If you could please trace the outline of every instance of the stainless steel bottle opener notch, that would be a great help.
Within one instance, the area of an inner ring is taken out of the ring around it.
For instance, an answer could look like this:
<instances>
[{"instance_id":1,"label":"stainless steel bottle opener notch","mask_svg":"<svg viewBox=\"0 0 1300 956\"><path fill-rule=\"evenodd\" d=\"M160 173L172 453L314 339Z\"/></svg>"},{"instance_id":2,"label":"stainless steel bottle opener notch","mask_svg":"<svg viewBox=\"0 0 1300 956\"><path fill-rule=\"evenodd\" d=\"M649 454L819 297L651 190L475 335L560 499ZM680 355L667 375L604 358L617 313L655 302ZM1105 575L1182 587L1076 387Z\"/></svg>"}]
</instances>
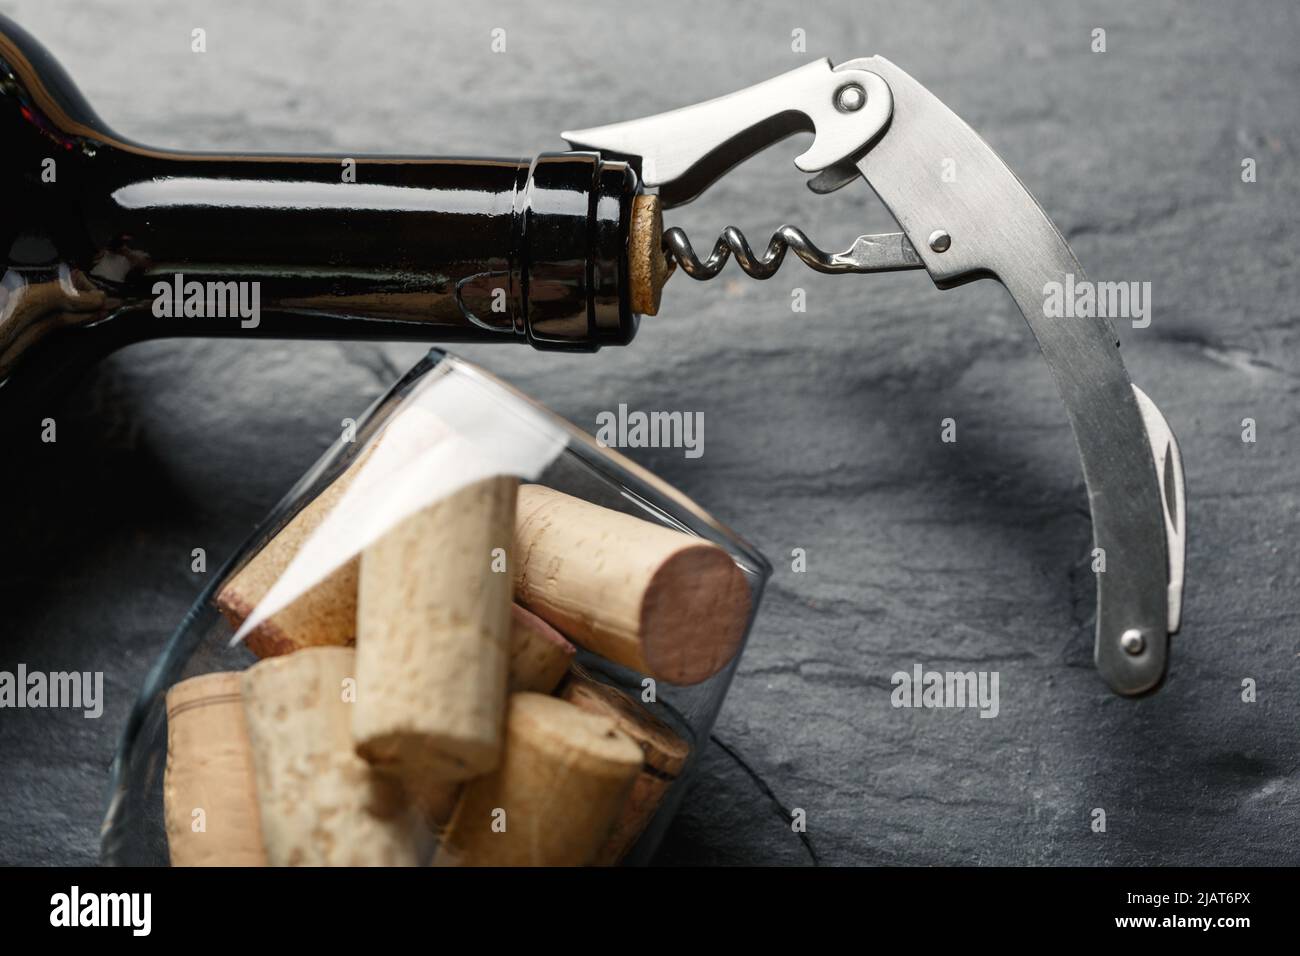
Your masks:
<instances>
[{"instance_id":1,"label":"stainless steel bottle opener notch","mask_svg":"<svg viewBox=\"0 0 1300 956\"><path fill-rule=\"evenodd\" d=\"M884 58L872 56L834 65L826 58L732 94L655 116L561 134L572 147L624 157L639 168L645 187L657 187L663 208L686 204L741 161L796 132L814 132L813 145L794 160L800 171L818 174L808 183L813 192L830 193L863 177L897 220L901 233L859 237L845 253L826 254L792 226L780 229L762 256L755 256L738 230L727 229L706 261L698 259L681 229L667 230L664 249L694 278L712 278L733 253L744 271L761 279L774 274L788 247L817 271L865 273L924 268L940 290L989 277L1006 287L1031 328L1054 375L1073 428L1088 491L1096 547L1105 549L1105 571L1097 574L1096 666L1115 693L1137 696L1158 687L1166 671L1169 637L1180 626L1185 546L1185 495L1182 463L1176 439L1156 404L1131 382L1118 351L1118 338L1108 318L1052 318L1043 313L1045 286L1085 277L1079 263L1055 226L1011 170L973 130L916 80ZM952 182L940 176L946 162L960 171Z\"/></svg>"}]
</instances>

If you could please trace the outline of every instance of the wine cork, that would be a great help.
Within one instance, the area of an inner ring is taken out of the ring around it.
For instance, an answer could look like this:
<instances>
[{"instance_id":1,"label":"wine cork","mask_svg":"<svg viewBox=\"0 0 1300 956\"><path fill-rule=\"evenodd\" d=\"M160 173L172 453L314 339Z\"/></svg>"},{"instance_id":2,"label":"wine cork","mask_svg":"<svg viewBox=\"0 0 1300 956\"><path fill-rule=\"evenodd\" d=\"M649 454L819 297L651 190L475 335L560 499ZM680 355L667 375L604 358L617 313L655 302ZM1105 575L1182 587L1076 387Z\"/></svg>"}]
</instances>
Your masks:
<instances>
[{"instance_id":1,"label":"wine cork","mask_svg":"<svg viewBox=\"0 0 1300 956\"><path fill-rule=\"evenodd\" d=\"M662 289L676 265L668 259L663 248L663 220L659 196L642 194L634 198L629 232L628 251L631 308L634 313L651 316L657 315L660 305Z\"/></svg>"},{"instance_id":2,"label":"wine cork","mask_svg":"<svg viewBox=\"0 0 1300 956\"><path fill-rule=\"evenodd\" d=\"M510 693L526 691L550 694L567 674L576 649L560 633L540 618L516 604L512 604L512 611L507 686ZM450 818L461 791L461 784L433 780L414 788L413 797L427 823L435 829L442 829Z\"/></svg>"},{"instance_id":3,"label":"wine cork","mask_svg":"<svg viewBox=\"0 0 1300 956\"><path fill-rule=\"evenodd\" d=\"M496 771L466 784L435 861L441 865L490 866L577 866L591 863L607 838L643 762L641 750L610 718L587 713L558 698L523 692L510 697L501 765Z\"/></svg>"},{"instance_id":4,"label":"wine cork","mask_svg":"<svg viewBox=\"0 0 1300 956\"><path fill-rule=\"evenodd\" d=\"M460 490L404 520L362 553L358 611L358 701L352 721L357 752L377 768L393 772L415 785L431 779L454 782L488 772L496 765L500 752L511 627L511 578L508 572L518 481L509 477L494 477Z\"/></svg>"},{"instance_id":5,"label":"wine cork","mask_svg":"<svg viewBox=\"0 0 1300 956\"><path fill-rule=\"evenodd\" d=\"M568 671L576 650L567 639L543 619L517 604L512 604L507 687L511 693L527 691L549 693L555 689Z\"/></svg>"},{"instance_id":6,"label":"wine cork","mask_svg":"<svg viewBox=\"0 0 1300 956\"><path fill-rule=\"evenodd\" d=\"M575 642L612 661L674 684L695 684L717 673L733 659L742 641L750 609L750 594L744 575L726 552L715 544L651 522L610 510L536 484L520 487L516 524L514 573L516 598Z\"/></svg>"},{"instance_id":7,"label":"wine cork","mask_svg":"<svg viewBox=\"0 0 1300 956\"><path fill-rule=\"evenodd\" d=\"M270 864L319 866L416 865L421 862L423 828L407 805L399 783L375 772L353 752L350 728L353 707L355 654L351 648L315 647L261 661L243 673L242 688L256 775L263 837Z\"/></svg>"},{"instance_id":8,"label":"wine cork","mask_svg":"<svg viewBox=\"0 0 1300 956\"><path fill-rule=\"evenodd\" d=\"M582 710L608 719L639 746L643 755L642 766L608 838L592 861L598 865L612 865L620 861L634 845L649 824L663 798L676 781L690 754L690 746L668 726L620 690L595 680L578 668L573 668L560 693L560 697Z\"/></svg>"},{"instance_id":9,"label":"wine cork","mask_svg":"<svg viewBox=\"0 0 1300 956\"><path fill-rule=\"evenodd\" d=\"M310 646L345 646L355 643L359 559L353 558L247 634L245 644L259 657L275 656ZM274 585L306 541L339 502L375 446L370 446L345 472L309 503L220 589L216 598L217 607L236 630Z\"/></svg>"},{"instance_id":10,"label":"wine cork","mask_svg":"<svg viewBox=\"0 0 1300 956\"><path fill-rule=\"evenodd\" d=\"M267 858L263 847L254 768L241 694L241 673L219 672L190 678L174 685L166 694L167 730L167 758L163 792L165 825L171 862L175 866L266 866Z\"/></svg>"}]
</instances>

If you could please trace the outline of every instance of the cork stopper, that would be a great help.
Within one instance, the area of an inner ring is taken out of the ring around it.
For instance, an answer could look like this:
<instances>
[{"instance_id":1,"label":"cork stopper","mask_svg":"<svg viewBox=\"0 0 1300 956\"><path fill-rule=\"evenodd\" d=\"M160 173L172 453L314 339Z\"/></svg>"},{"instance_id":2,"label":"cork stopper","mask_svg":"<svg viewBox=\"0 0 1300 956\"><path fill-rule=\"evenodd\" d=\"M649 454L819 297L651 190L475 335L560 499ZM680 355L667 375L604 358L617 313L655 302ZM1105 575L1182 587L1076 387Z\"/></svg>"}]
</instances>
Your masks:
<instances>
[{"instance_id":1,"label":"cork stopper","mask_svg":"<svg viewBox=\"0 0 1300 956\"><path fill-rule=\"evenodd\" d=\"M400 783L376 772L354 752L350 728L355 706L347 688L356 673L355 651L341 647L310 647L261 661L241 673L241 690L254 764L262 834L270 866L382 866L417 865L425 860L421 822L407 807Z\"/></svg>"},{"instance_id":2,"label":"cork stopper","mask_svg":"<svg viewBox=\"0 0 1300 956\"><path fill-rule=\"evenodd\" d=\"M634 198L630 229L628 253L632 312L643 315L657 315L660 304L662 288L673 271L674 265L665 254L662 245L663 223L659 197L652 195L639 195Z\"/></svg>"},{"instance_id":3,"label":"cork stopper","mask_svg":"<svg viewBox=\"0 0 1300 956\"><path fill-rule=\"evenodd\" d=\"M488 570L494 549L501 548L509 567L518 479L502 476L476 482L410 516L365 550L361 560L357 618L357 701L351 726L357 753L374 766L419 785L430 779L452 783L490 772L499 760L508 680L508 656L511 640L511 575Z\"/></svg>"},{"instance_id":4,"label":"cork stopper","mask_svg":"<svg viewBox=\"0 0 1300 956\"><path fill-rule=\"evenodd\" d=\"M606 715L589 713L557 698L526 692L513 695L509 701L502 761L495 771L467 782L434 862L446 866L580 866L592 863L610 833L644 762L641 748Z\"/></svg>"},{"instance_id":5,"label":"cork stopper","mask_svg":"<svg viewBox=\"0 0 1300 956\"><path fill-rule=\"evenodd\" d=\"M669 790L677 780L690 754L690 745L663 722L620 690L597 681L575 664L560 693L561 698L587 713L608 718L618 730L633 740L643 750L643 765L606 841L592 861L595 865L614 865L628 853L648 826Z\"/></svg>"},{"instance_id":6,"label":"cork stopper","mask_svg":"<svg viewBox=\"0 0 1300 956\"><path fill-rule=\"evenodd\" d=\"M541 618L517 604L512 604L507 687L511 693L529 691L548 694L555 689L568 671L576 649L562 634Z\"/></svg>"},{"instance_id":7,"label":"cork stopper","mask_svg":"<svg viewBox=\"0 0 1300 956\"><path fill-rule=\"evenodd\" d=\"M282 655L311 646L343 646L355 644L359 559L354 557L246 635L245 645L260 658ZM214 603L233 628L238 628L268 593L307 541L339 502L373 452L375 445L358 456L345 472L298 513L293 519L234 575L222 585Z\"/></svg>"},{"instance_id":8,"label":"cork stopper","mask_svg":"<svg viewBox=\"0 0 1300 956\"><path fill-rule=\"evenodd\" d=\"M519 488L514 547L515 599L581 647L638 672L684 686L702 682L725 668L740 650L750 610L750 592L743 573L724 549L711 542L535 484Z\"/></svg>"},{"instance_id":9,"label":"cork stopper","mask_svg":"<svg viewBox=\"0 0 1300 956\"><path fill-rule=\"evenodd\" d=\"M164 815L171 862L175 866L267 866L267 857L263 846L253 758L246 725L239 672L217 672L187 679L175 684L166 695L168 749L164 783Z\"/></svg>"}]
</instances>

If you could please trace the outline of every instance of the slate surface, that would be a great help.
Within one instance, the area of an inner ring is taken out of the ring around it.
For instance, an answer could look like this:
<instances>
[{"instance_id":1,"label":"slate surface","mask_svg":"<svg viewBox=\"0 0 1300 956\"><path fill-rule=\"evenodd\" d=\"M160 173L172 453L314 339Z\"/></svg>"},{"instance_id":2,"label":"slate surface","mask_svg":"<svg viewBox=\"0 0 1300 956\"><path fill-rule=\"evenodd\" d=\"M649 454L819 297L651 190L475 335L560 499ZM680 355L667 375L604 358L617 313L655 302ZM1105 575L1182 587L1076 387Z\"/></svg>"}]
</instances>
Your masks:
<instances>
[{"instance_id":1,"label":"slate surface","mask_svg":"<svg viewBox=\"0 0 1300 956\"><path fill-rule=\"evenodd\" d=\"M1090 532L1082 479L1063 411L1028 329L1000 289L987 282L940 294L923 275L821 278L793 262L767 284L729 272L709 285L676 277L632 348L570 358L501 347L462 350L585 427L616 405L705 412L705 455L692 461L672 449L631 452L763 548L778 569L716 734L747 768L715 747L660 855L664 863L1300 863L1297 525L1296 203L1300 5L1275 3L938 4L619 4L217 3L2 0L0 8L45 41L115 129L145 142L184 147L520 155L559 147L558 130L663 110L760 80L819 56L886 55L919 78L992 142L1059 224L1092 277L1153 282L1151 328L1121 331L1130 373L1163 408L1183 443L1192 524L1186 609L1166 688L1139 703L1112 697L1091 668ZM108 359L57 408L59 443L6 449L0 668L105 670L108 704L97 722L54 711L0 711L0 863L94 862L107 768L122 722L150 662L205 580L188 569L193 547L224 557L353 415L422 351L412 346L171 341L138 345ZM746 166L671 220L704 241L731 222L757 237L790 220L830 247L890 223L862 185L822 198L803 190L791 142ZM1000 715L892 709L889 675L915 665L1000 672ZM192 27L208 30L209 53L188 52ZM788 825L793 807L807 811L806 843ZM958 419L957 444L939 442L942 418ZM489 30L507 28L507 52L490 53ZM1107 53L1089 52L1093 27L1107 29ZM1257 159L1258 182L1241 182L1242 157ZM807 549L807 573L790 571L791 549ZM790 51L793 29L806 30L809 54ZM1258 681L1258 702L1241 701L1242 678ZM806 289L807 313L791 313L793 288ZM1096 807L1107 811L1107 833L1089 829ZM1257 421L1257 442L1240 440L1245 417Z\"/></svg>"}]
</instances>

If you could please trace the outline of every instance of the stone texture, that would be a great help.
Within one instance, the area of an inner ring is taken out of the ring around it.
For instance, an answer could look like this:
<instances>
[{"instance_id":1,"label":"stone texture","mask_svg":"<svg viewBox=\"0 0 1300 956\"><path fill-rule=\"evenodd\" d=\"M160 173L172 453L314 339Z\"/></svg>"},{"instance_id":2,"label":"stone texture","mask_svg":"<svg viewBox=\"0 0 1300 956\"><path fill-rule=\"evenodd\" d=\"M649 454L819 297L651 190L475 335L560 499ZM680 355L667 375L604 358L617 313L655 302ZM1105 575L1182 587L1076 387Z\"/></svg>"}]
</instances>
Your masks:
<instances>
[{"instance_id":1,"label":"stone texture","mask_svg":"<svg viewBox=\"0 0 1300 956\"><path fill-rule=\"evenodd\" d=\"M913 73L985 136L1039 198L1094 278L1151 280L1155 306L1149 330L1121 329L1130 373L1164 410L1183 444L1190 510L1187 604L1166 688L1138 703L1112 697L1091 668L1090 533L1082 479L1063 410L1030 334L1004 292L987 282L940 294L924 276L821 277L793 262L766 284L729 271L709 285L675 277L632 348L565 357L502 347L462 350L588 429L607 408L703 410L707 424L702 459L667 450L631 453L763 548L777 566L764 608L718 726L716 747L660 854L669 863L1300 864L1297 550L1297 241L1295 234L1300 8L1293 3L942 4L605 5L301 4L5 0L0 6L50 46L111 125L137 140L182 147L517 155L561 147L557 131L656 111L728 91L827 54L839 60L880 52ZM59 444L6 449L0 668L106 670L107 705L98 722L54 710L0 713L0 863L94 862L108 765L133 697L155 655L206 579L190 572L191 549L203 546L214 569L339 430L421 352L415 346L169 341L134 346L108 359L58 408ZM731 222L757 238L789 220L829 247L890 223L862 185L820 198L802 188L793 141L748 164L670 220L705 242ZM889 674L914 664L1001 672L1001 715L891 709ZM188 53L192 27L208 29L208 54ZM958 418L959 443L940 444L939 421ZM489 53L489 30L507 28L507 53ZM787 823L794 807L807 811L806 843ZM792 29L807 30L809 55L790 53ZM808 549L808 573L789 571L793 547ZM1108 53L1089 52L1091 29L1107 29ZM1240 702L1244 677L1259 681L1259 703ZM1239 181L1244 156L1258 160L1258 183ZM1107 810L1108 833L1089 831L1091 808ZM1241 443L1242 418L1258 421L1258 443ZM806 289L808 312L791 314L792 288Z\"/></svg>"}]
</instances>

